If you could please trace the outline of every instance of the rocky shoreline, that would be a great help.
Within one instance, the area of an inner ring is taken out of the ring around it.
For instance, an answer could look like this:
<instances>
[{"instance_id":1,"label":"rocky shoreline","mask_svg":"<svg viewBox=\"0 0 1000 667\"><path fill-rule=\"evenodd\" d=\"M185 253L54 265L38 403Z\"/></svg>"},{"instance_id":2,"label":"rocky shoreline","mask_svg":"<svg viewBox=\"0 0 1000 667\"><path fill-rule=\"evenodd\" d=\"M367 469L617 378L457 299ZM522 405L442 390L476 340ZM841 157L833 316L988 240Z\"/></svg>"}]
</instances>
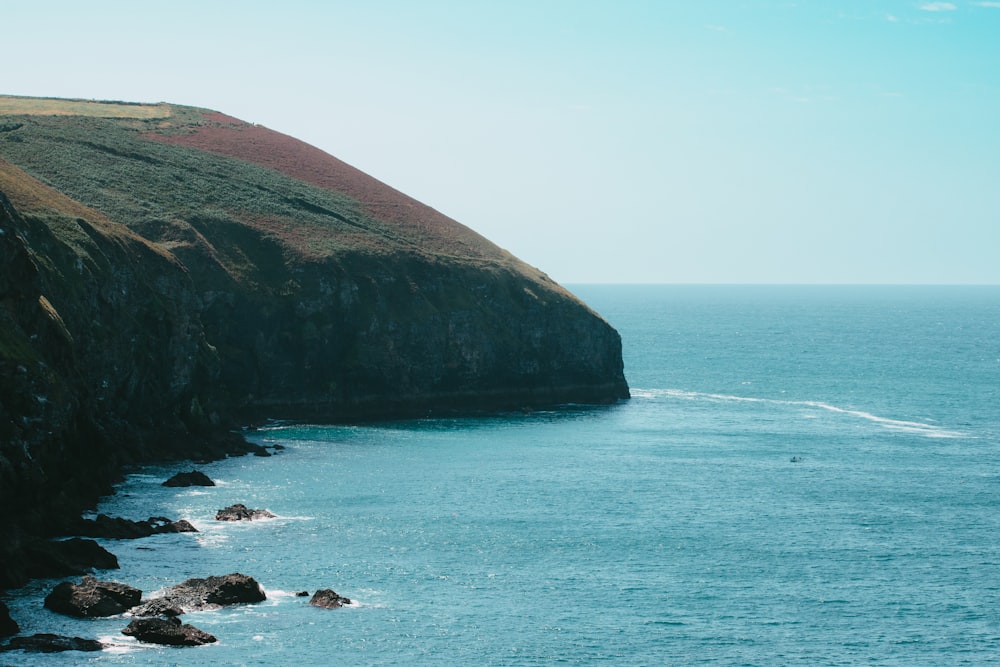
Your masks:
<instances>
[{"instance_id":1,"label":"rocky shoreline","mask_svg":"<svg viewBox=\"0 0 1000 667\"><path fill-rule=\"evenodd\" d=\"M236 572L191 579L169 587L156 597L144 599L142 591L125 583L101 580L87 573L78 583L67 580L56 585L44 599L44 607L56 613L82 619L116 617L132 619L120 632L143 643L167 646L195 646L218 641L216 637L191 625L182 623L178 617L186 613L261 602L267 599L264 589L253 577ZM64 636L48 633L27 634L11 615L5 603L0 598L0 638L9 637L0 647L0 652L18 651L47 653L69 651L99 651L107 648L97 639ZM135 521L101 514L95 519L79 519L76 531L94 537L114 539L139 539L155 534L174 532L199 532L186 520L173 521L165 517L153 517L144 521ZM118 569L117 558L92 539L74 537L64 540L48 540L45 547L60 557L65 568L74 567L82 571ZM215 521L250 521L275 517L273 513L263 509L251 509L240 503L218 510ZM308 601L309 606L325 609L335 609L350 605L352 601L328 588L317 590ZM209 486L215 483L197 470L187 473L181 473L164 482L165 486ZM309 597L308 591L301 591L295 597Z\"/></svg>"}]
</instances>

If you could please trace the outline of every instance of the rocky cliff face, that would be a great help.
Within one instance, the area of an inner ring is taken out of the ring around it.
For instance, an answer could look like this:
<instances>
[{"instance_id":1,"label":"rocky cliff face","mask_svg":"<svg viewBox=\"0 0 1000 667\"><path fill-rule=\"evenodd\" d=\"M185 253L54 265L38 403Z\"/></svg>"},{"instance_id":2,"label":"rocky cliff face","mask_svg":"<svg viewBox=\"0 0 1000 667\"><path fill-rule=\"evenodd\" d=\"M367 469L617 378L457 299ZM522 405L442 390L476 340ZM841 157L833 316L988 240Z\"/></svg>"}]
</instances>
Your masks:
<instances>
[{"instance_id":1,"label":"rocky cliff face","mask_svg":"<svg viewBox=\"0 0 1000 667\"><path fill-rule=\"evenodd\" d=\"M53 212L46 218L22 216L0 190L0 501L5 509L0 528L0 589L23 581L26 575L14 554L26 536L57 534L85 507L110 490L125 464L180 456L216 456L247 451L240 438L208 427L190 416L190 402L200 383L209 379L196 295L185 271L174 259L159 253L136 236L108 236L82 218L72 219Z\"/></svg>"},{"instance_id":2,"label":"rocky cliff face","mask_svg":"<svg viewBox=\"0 0 1000 667\"><path fill-rule=\"evenodd\" d=\"M0 533L0 552L26 531L54 530L107 490L123 464L157 459L224 455L247 447L229 432L238 423L272 417L333 421L614 401L628 396L618 334L607 323L547 277L462 226L315 149L283 135L197 110L166 106L125 118L40 116L29 112L4 116L0 104L0 500L7 509ZM19 577L0 571L0 588Z\"/></svg>"}]
</instances>

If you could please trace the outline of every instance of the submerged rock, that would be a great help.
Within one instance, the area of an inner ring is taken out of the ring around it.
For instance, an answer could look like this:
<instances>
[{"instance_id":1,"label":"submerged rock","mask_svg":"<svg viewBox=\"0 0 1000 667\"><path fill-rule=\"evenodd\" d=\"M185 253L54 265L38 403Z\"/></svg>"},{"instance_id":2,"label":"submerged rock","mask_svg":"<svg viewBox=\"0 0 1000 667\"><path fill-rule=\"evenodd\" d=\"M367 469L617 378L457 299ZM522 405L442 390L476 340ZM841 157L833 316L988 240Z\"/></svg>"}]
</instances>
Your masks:
<instances>
[{"instance_id":1,"label":"submerged rock","mask_svg":"<svg viewBox=\"0 0 1000 667\"><path fill-rule=\"evenodd\" d=\"M330 589L321 589L316 592L310 600L309 604L317 607L329 609L338 608L351 604L351 600L345 597L340 596L334 591Z\"/></svg>"},{"instance_id":2,"label":"submerged rock","mask_svg":"<svg viewBox=\"0 0 1000 667\"><path fill-rule=\"evenodd\" d=\"M215 482L202 472L195 470L188 472L177 473L161 484L164 486L171 487L206 486L215 486Z\"/></svg>"},{"instance_id":3,"label":"submerged rock","mask_svg":"<svg viewBox=\"0 0 1000 667\"><path fill-rule=\"evenodd\" d=\"M252 520L264 518L273 518L276 516L267 510L261 509L248 509L244 504L235 504L218 511L215 518L219 521L229 521Z\"/></svg>"},{"instance_id":4,"label":"submerged rock","mask_svg":"<svg viewBox=\"0 0 1000 667\"><path fill-rule=\"evenodd\" d=\"M216 637L193 626L181 623L178 618L139 618L134 620L121 632L126 635L135 637L139 641L164 645L179 646L194 646L217 642Z\"/></svg>"},{"instance_id":5,"label":"submerged rock","mask_svg":"<svg viewBox=\"0 0 1000 667\"><path fill-rule=\"evenodd\" d=\"M196 611L219 606L254 603L265 600L266 596L261 586L251 577L238 573L221 576L215 576L202 579L194 578L166 589L164 595L141 605L132 611L135 616L149 616L164 613L159 609L174 607L184 611Z\"/></svg>"},{"instance_id":6,"label":"submerged rock","mask_svg":"<svg viewBox=\"0 0 1000 667\"><path fill-rule=\"evenodd\" d=\"M112 616L123 612L139 604L142 594L140 590L120 583L101 581L87 575L79 584L65 582L59 583L45 599L44 606L55 612L75 617L88 618Z\"/></svg>"},{"instance_id":7,"label":"submerged rock","mask_svg":"<svg viewBox=\"0 0 1000 667\"><path fill-rule=\"evenodd\" d=\"M5 646L0 647L0 651L22 650L28 652L49 653L69 651L85 651L90 652L102 650L104 647L102 643L96 640L77 637L69 637L46 633L33 634L35 635L14 637Z\"/></svg>"}]
</instances>

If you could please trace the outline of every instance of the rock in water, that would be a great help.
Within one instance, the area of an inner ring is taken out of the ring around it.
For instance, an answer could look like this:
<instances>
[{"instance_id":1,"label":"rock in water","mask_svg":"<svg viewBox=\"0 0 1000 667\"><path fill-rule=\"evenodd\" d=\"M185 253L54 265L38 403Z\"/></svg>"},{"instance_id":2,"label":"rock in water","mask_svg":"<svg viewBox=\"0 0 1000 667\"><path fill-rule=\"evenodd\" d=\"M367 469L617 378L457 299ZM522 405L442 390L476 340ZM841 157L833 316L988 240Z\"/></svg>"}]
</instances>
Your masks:
<instances>
[{"instance_id":1,"label":"rock in water","mask_svg":"<svg viewBox=\"0 0 1000 667\"><path fill-rule=\"evenodd\" d=\"M134 637L138 640L144 642L175 646L194 646L217 642L216 637L190 625L181 623L177 618L139 618L132 621L121 633Z\"/></svg>"},{"instance_id":2,"label":"rock in water","mask_svg":"<svg viewBox=\"0 0 1000 667\"><path fill-rule=\"evenodd\" d=\"M170 600L166 598L155 598L144 603L140 606L133 608L131 612L133 616L138 617L162 616L169 617L173 617L181 615L184 613L183 609L175 604Z\"/></svg>"},{"instance_id":3,"label":"rock in water","mask_svg":"<svg viewBox=\"0 0 1000 667\"><path fill-rule=\"evenodd\" d=\"M162 483L163 486L172 487L205 486L215 486L215 482L202 472L195 470L187 472L178 473Z\"/></svg>"},{"instance_id":4,"label":"rock in water","mask_svg":"<svg viewBox=\"0 0 1000 667\"><path fill-rule=\"evenodd\" d=\"M190 522L184 519L182 519L175 521L171 521L167 520L167 522L156 526L155 531L157 533L170 533L193 532L199 532Z\"/></svg>"},{"instance_id":5,"label":"rock in water","mask_svg":"<svg viewBox=\"0 0 1000 667\"><path fill-rule=\"evenodd\" d=\"M227 575L210 577L203 579L191 579L167 589L162 597L147 602L134 609L132 613L137 616L146 616L163 613L157 609L165 607L175 607L185 611L196 611L217 606L253 603L265 600L266 596L260 585L251 577L237 573Z\"/></svg>"},{"instance_id":6,"label":"rock in water","mask_svg":"<svg viewBox=\"0 0 1000 667\"><path fill-rule=\"evenodd\" d=\"M45 599L44 606L52 611L71 616L88 618L112 616L123 612L139 604L142 592L138 589L120 583L100 581L87 575L79 584L65 582L59 583Z\"/></svg>"},{"instance_id":7,"label":"rock in water","mask_svg":"<svg viewBox=\"0 0 1000 667\"><path fill-rule=\"evenodd\" d=\"M12 638L6 646L2 647L0 651L22 650L27 652L48 653L71 651L99 651L103 649L103 644L96 640L77 637L69 637L46 633L33 634L35 635L16 637Z\"/></svg>"},{"instance_id":8,"label":"rock in water","mask_svg":"<svg viewBox=\"0 0 1000 667\"><path fill-rule=\"evenodd\" d=\"M313 606L329 609L338 608L351 604L351 600L345 597L340 596L334 591L330 589L323 589L317 591L310 600L309 604Z\"/></svg>"},{"instance_id":9,"label":"rock in water","mask_svg":"<svg viewBox=\"0 0 1000 667\"><path fill-rule=\"evenodd\" d=\"M51 577L82 575L93 569L118 569L119 565L116 557L93 540L82 538L73 538L65 540L45 540L33 541L24 548L32 562L29 569L32 576Z\"/></svg>"},{"instance_id":10,"label":"rock in water","mask_svg":"<svg viewBox=\"0 0 1000 667\"><path fill-rule=\"evenodd\" d=\"M198 532L187 520L174 521L165 517L152 517L144 521L135 521L127 519L100 514L94 519L81 519L76 526L74 532L90 537L97 537L111 539L137 539L161 533L186 532Z\"/></svg>"},{"instance_id":11,"label":"rock in water","mask_svg":"<svg viewBox=\"0 0 1000 667\"><path fill-rule=\"evenodd\" d=\"M216 520L221 521L229 521L252 520L264 518L273 518L276 516L267 510L261 509L248 509L244 504L235 504L217 511Z\"/></svg>"}]
</instances>

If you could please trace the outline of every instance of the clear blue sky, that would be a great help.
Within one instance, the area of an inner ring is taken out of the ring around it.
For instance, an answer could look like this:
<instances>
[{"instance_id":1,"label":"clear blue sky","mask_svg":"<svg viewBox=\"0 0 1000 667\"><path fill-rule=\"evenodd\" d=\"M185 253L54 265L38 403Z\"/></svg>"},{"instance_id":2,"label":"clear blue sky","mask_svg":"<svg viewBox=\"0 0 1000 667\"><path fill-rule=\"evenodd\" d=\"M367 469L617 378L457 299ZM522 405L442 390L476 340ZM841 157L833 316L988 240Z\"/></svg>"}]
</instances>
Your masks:
<instances>
[{"instance_id":1,"label":"clear blue sky","mask_svg":"<svg viewBox=\"0 0 1000 667\"><path fill-rule=\"evenodd\" d=\"M1000 283L1000 0L939 2L902 0L617 0L394 1L162 2L7 2L2 10L4 64L0 74L0 93L178 103L212 108L304 139L461 221L564 283L603 282L729 283Z\"/></svg>"}]
</instances>

